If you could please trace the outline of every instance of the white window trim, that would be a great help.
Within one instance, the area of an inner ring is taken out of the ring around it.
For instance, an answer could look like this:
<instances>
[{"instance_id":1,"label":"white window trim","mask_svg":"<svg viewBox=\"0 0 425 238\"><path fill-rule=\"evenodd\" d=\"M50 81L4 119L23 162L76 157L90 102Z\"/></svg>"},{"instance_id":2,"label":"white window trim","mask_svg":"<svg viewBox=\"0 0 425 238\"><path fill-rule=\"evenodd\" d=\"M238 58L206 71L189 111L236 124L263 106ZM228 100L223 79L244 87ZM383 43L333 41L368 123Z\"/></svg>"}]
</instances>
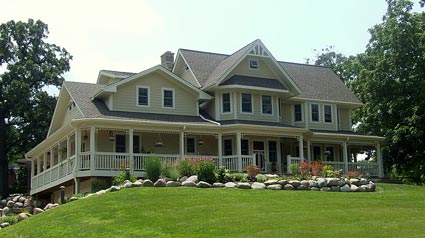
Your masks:
<instances>
[{"instance_id":1,"label":"white window trim","mask_svg":"<svg viewBox=\"0 0 425 238\"><path fill-rule=\"evenodd\" d=\"M136 101L136 106L139 107L150 107L150 87L148 86L136 86L136 96L137 94ZM139 88L143 88L147 89L148 93L148 105L140 105L139 102Z\"/></svg>"},{"instance_id":2,"label":"white window trim","mask_svg":"<svg viewBox=\"0 0 425 238\"><path fill-rule=\"evenodd\" d=\"M304 109L303 111L304 104L302 103L295 103L297 104L293 104L293 118L292 118L294 123L304 123L304 117L305 117L303 113ZM301 107L301 119L300 121L296 121L295 118L295 107L296 105L300 105Z\"/></svg>"},{"instance_id":3,"label":"white window trim","mask_svg":"<svg viewBox=\"0 0 425 238\"><path fill-rule=\"evenodd\" d=\"M162 98L161 96L162 104L162 108L167 109L175 109L175 103L176 99L175 90L174 88L162 88ZM172 103L173 103L172 107L166 107L164 104L164 92L165 90L170 91L172 91L173 95L173 99Z\"/></svg>"},{"instance_id":4,"label":"white window trim","mask_svg":"<svg viewBox=\"0 0 425 238\"><path fill-rule=\"evenodd\" d=\"M329 104L324 104L323 107L323 122L326 124L333 124L334 119L333 118L333 106ZM325 114L326 112L325 107L328 106L329 106L331 110L331 120L330 122L326 122L326 118Z\"/></svg>"},{"instance_id":5,"label":"white window trim","mask_svg":"<svg viewBox=\"0 0 425 238\"><path fill-rule=\"evenodd\" d=\"M310 119L311 123L320 123L321 119L320 121L320 106L319 104L311 103L310 106ZM313 118L313 110L312 112L313 105L317 105L318 113L318 121L314 121Z\"/></svg>"},{"instance_id":6,"label":"white window trim","mask_svg":"<svg viewBox=\"0 0 425 238\"><path fill-rule=\"evenodd\" d=\"M270 95L260 95L260 100L261 114L267 116L274 116L274 105L273 101L274 97ZM271 113L264 113L263 110L263 96L269 96L271 99Z\"/></svg>"},{"instance_id":7,"label":"white window trim","mask_svg":"<svg viewBox=\"0 0 425 238\"><path fill-rule=\"evenodd\" d=\"M232 100L233 96L232 93L222 93L221 96L221 113L224 114L230 114L234 113L232 112L233 104L233 98ZM230 106L230 111L228 112L224 112L224 105L223 94L229 94Z\"/></svg>"},{"instance_id":8,"label":"white window trim","mask_svg":"<svg viewBox=\"0 0 425 238\"><path fill-rule=\"evenodd\" d=\"M259 70L260 66L259 61L258 59L249 59L248 62L248 68L251 70ZM256 61L257 63L257 68L252 68L251 65L251 61Z\"/></svg>"},{"instance_id":9,"label":"white window trim","mask_svg":"<svg viewBox=\"0 0 425 238\"><path fill-rule=\"evenodd\" d=\"M254 114L254 109L253 94L249 93L240 93L240 113L243 114ZM242 97L243 99L243 94L247 94L251 95L251 112L243 112L243 102Z\"/></svg>"}]
</instances>

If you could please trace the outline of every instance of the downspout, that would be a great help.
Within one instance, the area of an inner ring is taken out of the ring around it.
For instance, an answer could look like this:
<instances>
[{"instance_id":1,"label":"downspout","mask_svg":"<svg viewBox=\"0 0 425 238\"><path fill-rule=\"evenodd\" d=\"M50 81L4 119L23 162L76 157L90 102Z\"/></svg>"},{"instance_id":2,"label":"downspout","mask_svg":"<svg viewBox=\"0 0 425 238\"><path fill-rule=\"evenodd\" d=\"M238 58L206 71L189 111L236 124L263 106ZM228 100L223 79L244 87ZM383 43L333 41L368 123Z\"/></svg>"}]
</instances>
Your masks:
<instances>
[{"instance_id":1,"label":"downspout","mask_svg":"<svg viewBox=\"0 0 425 238\"><path fill-rule=\"evenodd\" d=\"M216 125L221 126L221 124L215 121L210 120L204 117L200 114L199 116L201 116L199 117L205 121L212 123Z\"/></svg>"}]
</instances>

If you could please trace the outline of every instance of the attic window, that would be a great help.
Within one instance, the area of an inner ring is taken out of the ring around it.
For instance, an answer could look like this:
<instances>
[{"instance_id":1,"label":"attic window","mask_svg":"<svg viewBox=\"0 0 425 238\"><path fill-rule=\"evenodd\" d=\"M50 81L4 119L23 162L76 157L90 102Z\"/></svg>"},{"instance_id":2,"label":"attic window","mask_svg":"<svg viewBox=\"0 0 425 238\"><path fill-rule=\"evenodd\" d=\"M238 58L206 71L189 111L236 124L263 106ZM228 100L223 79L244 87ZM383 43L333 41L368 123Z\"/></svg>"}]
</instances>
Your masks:
<instances>
[{"instance_id":1,"label":"attic window","mask_svg":"<svg viewBox=\"0 0 425 238\"><path fill-rule=\"evenodd\" d=\"M75 102L74 101L70 101L68 105L68 110L71 111L75 106Z\"/></svg>"},{"instance_id":2,"label":"attic window","mask_svg":"<svg viewBox=\"0 0 425 238\"><path fill-rule=\"evenodd\" d=\"M187 65L185 65L185 69L186 71L189 70L189 66Z\"/></svg>"},{"instance_id":3,"label":"attic window","mask_svg":"<svg viewBox=\"0 0 425 238\"><path fill-rule=\"evenodd\" d=\"M250 61L249 59L249 68L252 69L258 70L259 68L259 64L258 60L251 59Z\"/></svg>"}]
</instances>

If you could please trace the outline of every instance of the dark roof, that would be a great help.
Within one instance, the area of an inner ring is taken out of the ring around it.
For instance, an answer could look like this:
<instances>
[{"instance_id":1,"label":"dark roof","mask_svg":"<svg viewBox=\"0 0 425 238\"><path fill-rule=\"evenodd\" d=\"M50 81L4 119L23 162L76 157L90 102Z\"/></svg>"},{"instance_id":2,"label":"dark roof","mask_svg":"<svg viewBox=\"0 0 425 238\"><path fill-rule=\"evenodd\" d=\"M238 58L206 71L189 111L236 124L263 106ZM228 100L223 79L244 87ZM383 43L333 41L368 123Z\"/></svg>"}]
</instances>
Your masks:
<instances>
[{"instance_id":1,"label":"dark roof","mask_svg":"<svg viewBox=\"0 0 425 238\"><path fill-rule=\"evenodd\" d=\"M119 77L129 77L135 74L136 73L128 72L117 71L109 70L101 70L101 72L112 74L113 74Z\"/></svg>"},{"instance_id":2,"label":"dark roof","mask_svg":"<svg viewBox=\"0 0 425 238\"><path fill-rule=\"evenodd\" d=\"M221 124L224 125L241 124L254 125L271 126L278 127L297 128L301 128L287 124L276 122L259 121L241 120L221 120L223 121L217 121Z\"/></svg>"},{"instance_id":3,"label":"dark roof","mask_svg":"<svg viewBox=\"0 0 425 238\"><path fill-rule=\"evenodd\" d=\"M84 118L93 118L116 119L120 119L146 121L153 121L172 122L204 124L214 124L206 121L201 118L202 117L196 116L177 115L163 114L145 113L137 112L132 112L110 111L102 100L90 100L95 94L97 92L105 86L95 84L74 82L66 81L64 85L74 100L76 104L80 109L82 113Z\"/></svg>"},{"instance_id":4,"label":"dark roof","mask_svg":"<svg viewBox=\"0 0 425 238\"><path fill-rule=\"evenodd\" d=\"M363 133L357 132L346 130L330 131L332 130L325 130L309 129L314 133L327 133L332 134L349 135L353 135L364 136L368 136L367 134Z\"/></svg>"},{"instance_id":5,"label":"dark roof","mask_svg":"<svg viewBox=\"0 0 425 238\"><path fill-rule=\"evenodd\" d=\"M282 68L300 88L301 94L297 97L318 100L333 101L349 103L362 104L359 100L329 67L311 65L285 62L279 62ZM217 77L211 77L212 74L218 74L217 70L219 66L224 64L228 67L221 66L219 67L228 69L230 63L235 63L235 60L229 60L229 55L182 49L180 51L186 60L195 76L202 87L212 84L212 79ZM236 52L239 53L231 59L234 59L240 57L240 55L250 44Z\"/></svg>"},{"instance_id":6,"label":"dark roof","mask_svg":"<svg viewBox=\"0 0 425 238\"><path fill-rule=\"evenodd\" d=\"M239 85L250 86L275 89L286 90L288 89L282 84L282 83L275 79L263 78L246 76L236 75L235 75L230 78L219 85Z\"/></svg>"}]
</instances>

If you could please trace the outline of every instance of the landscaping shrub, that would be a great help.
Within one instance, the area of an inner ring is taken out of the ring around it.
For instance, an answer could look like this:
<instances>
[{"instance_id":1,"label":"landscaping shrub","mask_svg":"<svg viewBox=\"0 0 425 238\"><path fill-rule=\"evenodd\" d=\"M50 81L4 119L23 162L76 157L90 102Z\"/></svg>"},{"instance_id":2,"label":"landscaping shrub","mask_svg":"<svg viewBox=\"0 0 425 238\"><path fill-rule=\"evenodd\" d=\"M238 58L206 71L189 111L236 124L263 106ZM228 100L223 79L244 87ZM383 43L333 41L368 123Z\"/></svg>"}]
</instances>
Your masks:
<instances>
[{"instance_id":1,"label":"landscaping shrub","mask_svg":"<svg viewBox=\"0 0 425 238\"><path fill-rule=\"evenodd\" d=\"M322 175L323 167L322 163L319 161L315 161L317 162L312 162L311 165L311 174L314 176L320 176Z\"/></svg>"},{"instance_id":2,"label":"landscaping shrub","mask_svg":"<svg viewBox=\"0 0 425 238\"><path fill-rule=\"evenodd\" d=\"M295 176L299 174L299 164L291 164L290 167L291 174Z\"/></svg>"},{"instance_id":3,"label":"landscaping shrub","mask_svg":"<svg viewBox=\"0 0 425 238\"><path fill-rule=\"evenodd\" d=\"M267 182L267 177L266 176L262 174L258 174L256 177L257 182L264 183L266 180Z\"/></svg>"},{"instance_id":4,"label":"landscaping shrub","mask_svg":"<svg viewBox=\"0 0 425 238\"><path fill-rule=\"evenodd\" d=\"M205 158L207 159L203 159L199 160L198 169L198 180L207 182L211 184L217 181L217 178L215 174L215 164L213 160L211 159Z\"/></svg>"},{"instance_id":5,"label":"landscaping shrub","mask_svg":"<svg viewBox=\"0 0 425 238\"><path fill-rule=\"evenodd\" d=\"M346 177L350 179L353 178L360 178L362 177L361 173L357 171L353 171L349 170L345 175Z\"/></svg>"},{"instance_id":6,"label":"landscaping shrub","mask_svg":"<svg viewBox=\"0 0 425 238\"><path fill-rule=\"evenodd\" d=\"M178 161L178 165L177 166L178 170L181 175L182 176L186 176L188 177L193 175L196 174L195 168L193 160L185 158L182 158L182 159Z\"/></svg>"},{"instance_id":7,"label":"landscaping shrub","mask_svg":"<svg viewBox=\"0 0 425 238\"><path fill-rule=\"evenodd\" d=\"M227 175L229 171L223 166L219 166L221 167L219 168L217 174L217 178L218 182L224 183L227 182Z\"/></svg>"},{"instance_id":8,"label":"landscaping shrub","mask_svg":"<svg viewBox=\"0 0 425 238\"><path fill-rule=\"evenodd\" d=\"M113 177L112 182L113 185L119 185L123 184L126 179L126 171L122 171L118 176ZM135 182L137 179L134 175L130 175L130 179L128 179L132 182ZM109 185L108 187L110 187ZM98 191L97 189L96 191Z\"/></svg>"},{"instance_id":9,"label":"landscaping shrub","mask_svg":"<svg viewBox=\"0 0 425 238\"><path fill-rule=\"evenodd\" d=\"M164 163L162 164L161 175L164 177L170 178L171 180L176 181L180 178L181 175L178 169L176 164L172 163Z\"/></svg>"},{"instance_id":10,"label":"landscaping shrub","mask_svg":"<svg viewBox=\"0 0 425 238\"><path fill-rule=\"evenodd\" d=\"M309 175L310 177L311 165L307 162L300 162L299 165L300 177L304 179L308 177Z\"/></svg>"},{"instance_id":11,"label":"landscaping shrub","mask_svg":"<svg viewBox=\"0 0 425 238\"><path fill-rule=\"evenodd\" d=\"M10 224L11 225L12 225L18 222L17 217L18 216L3 216L5 217L0 217L0 223L6 223L6 222Z\"/></svg>"},{"instance_id":12,"label":"landscaping shrub","mask_svg":"<svg viewBox=\"0 0 425 238\"><path fill-rule=\"evenodd\" d=\"M234 173L230 175L232 179L234 182L238 182L242 180L241 179L245 176L244 175L243 173Z\"/></svg>"},{"instance_id":13,"label":"landscaping shrub","mask_svg":"<svg viewBox=\"0 0 425 238\"><path fill-rule=\"evenodd\" d=\"M154 182L156 182L159 178L161 174L161 162L159 158L157 157L147 157L145 160L145 169L146 177Z\"/></svg>"},{"instance_id":14,"label":"landscaping shrub","mask_svg":"<svg viewBox=\"0 0 425 238\"><path fill-rule=\"evenodd\" d=\"M91 192L96 192L100 190L106 189L110 187L111 187L112 183L111 179L107 178L96 178L91 181Z\"/></svg>"}]
</instances>

